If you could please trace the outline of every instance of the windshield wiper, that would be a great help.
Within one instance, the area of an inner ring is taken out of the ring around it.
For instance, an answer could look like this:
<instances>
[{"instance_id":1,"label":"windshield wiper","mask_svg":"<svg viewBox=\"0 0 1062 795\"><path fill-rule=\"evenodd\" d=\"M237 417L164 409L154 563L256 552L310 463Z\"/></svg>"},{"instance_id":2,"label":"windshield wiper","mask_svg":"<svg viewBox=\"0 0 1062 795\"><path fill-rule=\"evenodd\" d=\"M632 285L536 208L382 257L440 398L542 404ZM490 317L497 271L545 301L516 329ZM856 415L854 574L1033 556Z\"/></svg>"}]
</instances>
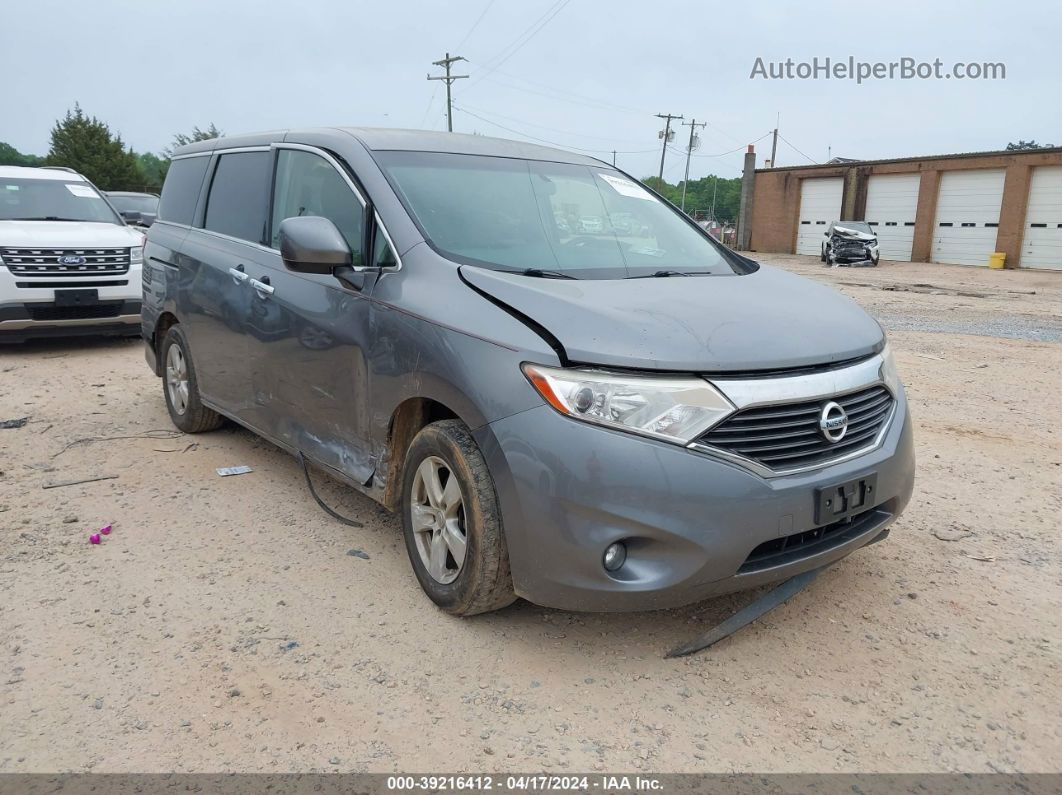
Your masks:
<instances>
[{"instance_id":1,"label":"windshield wiper","mask_svg":"<svg viewBox=\"0 0 1062 795\"><path fill-rule=\"evenodd\" d=\"M23 221L50 221L73 222L80 222L81 219L68 218L55 216L44 216L42 217L32 217L10 218L4 220Z\"/></svg>"},{"instance_id":2,"label":"windshield wiper","mask_svg":"<svg viewBox=\"0 0 1062 795\"><path fill-rule=\"evenodd\" d=\"M578 279L578 277L572 275L564 272L553 270L546 270L535 268L528 268L521 271L512 271L521 275L541 278L564 279Z\"/></svg>"},{"instance_id":3,"label":"windshield wiper","mask_svg":"<svg viewBox=\"0 0 1062 795\"><path fill-rule=\"evenodd\" d=\"M649 274L625 277L629 279L654 278L660 278L677 276L688 277L686 276L711 275L709 271L692 272L688 272L673 270L659 270Z\"/></svg>"}]
</instances>

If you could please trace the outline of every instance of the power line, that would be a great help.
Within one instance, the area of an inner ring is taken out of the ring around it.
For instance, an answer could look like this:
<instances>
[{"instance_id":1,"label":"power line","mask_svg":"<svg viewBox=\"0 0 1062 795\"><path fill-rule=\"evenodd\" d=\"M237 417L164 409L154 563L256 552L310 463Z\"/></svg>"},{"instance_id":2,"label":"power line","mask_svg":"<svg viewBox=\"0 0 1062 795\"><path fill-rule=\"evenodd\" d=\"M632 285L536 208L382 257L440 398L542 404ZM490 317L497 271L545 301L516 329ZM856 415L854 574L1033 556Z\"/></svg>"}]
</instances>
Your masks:
<instances>
[{"instance_id":1,"label":"power line","mask_svg":"<svg viewBox=\"0 0 1062 795\"><path fill-rule=\"evenodd\" d=\"M521 49L556 16L557 16L571 0L557 0L545 13L534 22L513 41L494 56L486 61L483 66L484 71L476 77L470 87L478 82L507 61Z\"/></svg>"},{"instance_id":2,"label":"power line","mask_svg":"<svg viewBox=\"0 0 1062 795\"><path fill-rule=\"evenodd\" d=\"M636 144L640 142L616 139L610 136L600 136L588 135L550 127L525 120L505 115L496 111L488 111L462 102L460 108L474 111L503 119L523 125L571 136L606 141L613 143L621 143ZM655 151L655 147L651 149L638 151ZM599 150L609 152L613 150Z\"/></svg>"},{"instance_id":3,"label":"power line","mask_svg":"<svg viewBox=\"0 0 1062 795\"><path fill-rule=\"evenodd\" d=\"M486 15L496 0L489 0L484 9L460 42L455 49L459 50L468 40L472 34L477 28L482 20Z\"/></svg>"},{"instance_id":4,"label":"power line","mask_svg":"<svg viewBox=\"0 0 1062 795\"><path fill-rule=\"evenodd\" d=\"M542 143L566 149L571 149L582 152L605 153L612 153L613 149L598 149L575 146L546 139L532 135L496 122L470 111L467 107L455 104L456 109L468 115L511 133ZM617 154L638 154L656 151L652 149L627 151L618 150Z\"/></svg>"},{"instance_id":5,"label":"power line","mask_svg":"<svg viewBox=\"0 0 1062 795\"><path fill-rule=\"evenodd\" d=\"M807 159L813 164L818 164L818 162L813 159L800 150L785 138L778 132L778 137L788 145L795 151ZM774 164L772 161L772 168Z\"/></svg>"}]
</instances>

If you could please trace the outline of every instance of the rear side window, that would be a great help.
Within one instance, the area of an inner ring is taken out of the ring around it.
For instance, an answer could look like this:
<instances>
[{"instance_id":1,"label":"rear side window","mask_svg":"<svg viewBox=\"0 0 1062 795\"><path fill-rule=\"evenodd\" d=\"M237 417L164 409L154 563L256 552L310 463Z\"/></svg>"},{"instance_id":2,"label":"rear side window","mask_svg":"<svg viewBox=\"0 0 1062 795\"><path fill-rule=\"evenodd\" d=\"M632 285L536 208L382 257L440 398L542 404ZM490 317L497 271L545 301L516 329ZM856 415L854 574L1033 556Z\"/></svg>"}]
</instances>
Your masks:
<instances>
[{"instance_id":1,"label":"rear side window","mask_svg":"<svg viewBox=\"0 0 1062 795\"><path fill-rule=\"evenodd\" d=\"M169 167L163 187L158 211L160 220L187 225L191 225L205 172L210 159L208 155L174 160Z\"/></svg>"},{"instance_id":2,"label":"rear side window","mask_svg":"<svg viewBox=\"0 0 1062 795\"><path fill-rule=\"evenodd\" d=\"M271 171L271 153L264 151L226 154L220 155L208 196L204 227L209 230L244 240L260 243L263 239L269 202Z\"/></svg>"}]
</instances>

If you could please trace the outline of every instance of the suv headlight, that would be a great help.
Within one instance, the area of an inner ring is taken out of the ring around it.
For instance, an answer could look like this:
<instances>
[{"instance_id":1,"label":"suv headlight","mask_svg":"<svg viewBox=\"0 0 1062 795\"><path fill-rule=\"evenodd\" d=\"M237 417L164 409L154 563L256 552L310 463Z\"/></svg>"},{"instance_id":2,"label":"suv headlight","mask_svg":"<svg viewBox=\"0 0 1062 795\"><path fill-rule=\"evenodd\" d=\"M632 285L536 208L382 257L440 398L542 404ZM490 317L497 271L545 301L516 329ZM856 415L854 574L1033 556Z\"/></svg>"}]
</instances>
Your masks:
<instances>
[{"instance_id":1,"label":"suv headlight","mask_svg":"<svg viewBox=\"0 0 1062 795\"><path fill-rule=\"evenodd\" d=\"M138 246L130 248L130 265L143 264L143 252L144 250L142 246Z\"/></svg>"},{"instance_id":2,"label":"suv headlight","mask_svg":"<svg viewBox=\"0 0 1062 795\"><path fill-rule=\"evenodd\" d=\"M895 397L899 397L903 392L903 387L890 346L887 342L881 353L883 361L880 370L880 376L882 380Z\"/></svg>"},{"instance_id":3,"label":"suv headlight","mask_svg":"<svg viewBox=\"0 0 1062 795\"><path fill-rule=\"evenodd\" d=\"M642 376L618 374L586 369L548 367L525 363L522 370L533 386L555 410L575 419L685 445L736 409L721 393L705 380L697 378Z\"/></svg>"}]
</instances>

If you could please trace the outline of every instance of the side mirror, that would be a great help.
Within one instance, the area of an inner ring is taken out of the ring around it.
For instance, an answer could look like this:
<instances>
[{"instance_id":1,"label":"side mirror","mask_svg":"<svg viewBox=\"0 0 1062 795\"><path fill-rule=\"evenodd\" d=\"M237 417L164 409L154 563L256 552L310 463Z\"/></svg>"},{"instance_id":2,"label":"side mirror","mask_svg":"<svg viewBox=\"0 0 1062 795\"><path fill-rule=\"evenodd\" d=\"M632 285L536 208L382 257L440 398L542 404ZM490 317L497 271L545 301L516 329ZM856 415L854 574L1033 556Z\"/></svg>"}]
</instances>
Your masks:
<instances>
[{"instance_id":1,"label":"side mirror","mask_svg":"<svg viewBox=\"0 0 1062 795\"><path fill-rule=\"evenodd\" d=\"M344 238L331 220L317 216L300 216L286 219L280 223L279 234L281 257L286 267L297 272L320 274L333 274L337 268L350 267L352 262L352 253Z\"/></svg>"},{"instance_id":2,"label":"side mirror","mask_svg":"<svg viewBox=\"0 0 1062 795\"><path fill-rule=\"evenodd\" d=\"M127 211L121 211L120 214L124 221L128 224L141 225L141 213L138 211L125 210Z\"/></svg>"},{"instance_id":3,"label":"side mirror","mask_svg":"<svg viewBox=\"0 0 1062 795\"><path fill-rule=\"evenodd\" d=\"M157 218L157 213L141 212L140 215L140 224L145 227L151 227Z\"/></svg>"}]
</instances>

